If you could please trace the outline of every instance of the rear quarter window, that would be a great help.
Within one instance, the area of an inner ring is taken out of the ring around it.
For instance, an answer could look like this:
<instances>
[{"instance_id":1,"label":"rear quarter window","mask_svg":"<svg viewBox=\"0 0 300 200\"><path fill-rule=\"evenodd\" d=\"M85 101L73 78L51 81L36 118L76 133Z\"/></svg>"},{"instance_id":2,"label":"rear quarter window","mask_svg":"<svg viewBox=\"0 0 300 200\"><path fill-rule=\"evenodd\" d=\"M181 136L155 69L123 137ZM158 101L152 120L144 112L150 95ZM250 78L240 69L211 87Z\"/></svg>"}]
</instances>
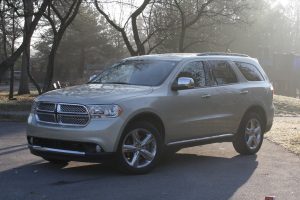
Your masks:
<instances>
[{"instance_id":1,"label":"rear quarter window","mask_svg":"<svg viewBox=\"0 0 300 200\"><path fill-rule=\"evenodd\" d=\"M222 85L233 84L238 82L237 77L230 64L226 61L209 61L209 62L211 69L211 73L214 80L217 84L218 85Z\"/></svg>"},{"instance_id":2,"label":"rear quarter window","mask_svg":"<svg viewBox=\"0 0 300 200\"><path fill-rule=\"evenodd\" d=\"M263 77L257 68L253 65L248 63L236 62L234 63L236 64L238 68L244 76L248 81L263 81L264 79Z\"/></svg>"}]
</instances>

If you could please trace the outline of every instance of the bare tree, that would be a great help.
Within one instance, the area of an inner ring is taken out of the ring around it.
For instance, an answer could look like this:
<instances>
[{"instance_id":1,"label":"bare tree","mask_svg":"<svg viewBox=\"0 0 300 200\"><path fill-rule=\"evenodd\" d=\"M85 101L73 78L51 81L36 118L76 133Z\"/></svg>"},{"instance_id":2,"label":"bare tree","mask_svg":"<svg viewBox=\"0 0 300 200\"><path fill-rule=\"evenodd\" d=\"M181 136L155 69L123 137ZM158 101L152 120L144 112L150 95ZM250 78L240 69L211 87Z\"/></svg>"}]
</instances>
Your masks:
<instances>
[{"instance_id":1,"label":"bare tree","mask_svg":"<svg viewBox=\"0 0 300 200\"><path fill-rule=\"evenodd\" d=\"M189 47L199 42L204 42L201 39L197 40L192 40L191 43L186 44L185 41L187 38L187 32L195 26L200 24L206 26L214 26L218 24L227 23L231 23L244 22L241 16L245 10L249 8L247 1L242 1L238 2L231 0L226 1L214 0L190 0L186 1L180 0L174 0L174 6L178 11L180 18L179 20L180 28L178 43L178 52L183 52Z\"/></svg>"},{"instance_id":2,"label":"bare tree","mask_svg":"<svg viewBox=\"0 0 300 200\"><path fill-rule=\"evenodd\" d=\"M3 44L4 60L8 58L8 56L13 54L15 49L15 42L22 34L22 28L20 24L20 19L17 15L19 7L18 5L16 6L10 6L11 2L9 0L5 0L7 1L0 2L1 12L1 24L2 38ZM10 69L9 99L13 100L14 92L14 65L12 65L8 68Z\"/></svg>"},{"instance_id":3,"label":"bare tree","mask_svg":"<svg viewBox=\"0 0 300 200\"><path fill-rule=\"evenodd\" d=\"M64 34L66 30L71 23L74 19L78 12L82 0L74 0L72 1L61 1L51 2L48 7L46 12L43 15L48 21L51 27L53 34L53 41L50 53L48 57L48 61L46 74L44 83L43 88L43 92L49 91L52 87L53 76L54 72L54 63L57 50Z\"/></svg>"},{"instance_id":4,"label":"bare tree","mask_svg":"<svg viewBox=\"0 0 300 200\"><path fill-rule=\"evenodd\" d=\"M34 31L40 19L45 11L51 0L43 0L39 8L37 8L37 12L34 13L34 18L29 29L27 30L28 32L27 31L24 38L23 36L23 40L21 44L13 53L0 63L0 76L2 77L7 70L8 69L13 66L17 59L18 59L29 44Z\"/></svg>"},{"instance_id":5,"label":"bare tree","mask_svg":"<svg viewBox=\"0 0 300 200\"><path fill-rule=\"evenodd\" d=\"M159 41L151 42L149 41L157 34L159 29L164 29L161 27L154 27L153 24L151 26L152 18L152 14L154 6L156 2L155 0L151 1L152 0L143 0L142 4L138 6L133 5L133 4L122 1L116 3L120 5L125 5L129 6L134 9L124 24L119 23L111 17L109 15L104 9L102 4L107 3L111 3L111 1L105 1L100 5L97 0L94 0L95 7L111 26L121 34L124 42L131 56L148 54L152 51L164 41L166 37L162 37ZM146 9L148 5L151 8ZM128 26L131 21L131 27ZM130 39L132 35L132 40ZM144 13L147 12L147 14Z\"/></svg>"},{"instance_id":6,"label":"bare tree","mask_svg":"<svg viewBox=\"0 0 300 200\"><path fill-rule=\"evenodd\" d=\"M224 0L167 0L159 2L163 5L159 9L160 15L165 19L173 22L172 26L169 27L167 31L173 34L169 40L165 42L171 51L185 52L196 46L207 44L217 35L217 29L223 24L236 24L247 21L245 11L250 9L248 5L249 1L247 0L238 1L230 0L222 1Z\"/></svg>"},{"instance_id":7,"label":"bare tree","mask_svg":"<svg viewBox=\"0 0 300 200\"><path fill-rule=\"evenodd\" d=\"M178 51L180 52L184 52L185 46L184 48L184 43L186 36L187 29L189 28L197 22L202 16L206 11L206 8L215 0L209 0L202 4L198 1L195 3L197 3L196 8L196 12L195 16L192 17L188 15L184 9L182 4L184 4L184 1L180 0L174 0L175 5L179 12L180 16L180 34L178 42Z\"/></svg>"}]
</instances>

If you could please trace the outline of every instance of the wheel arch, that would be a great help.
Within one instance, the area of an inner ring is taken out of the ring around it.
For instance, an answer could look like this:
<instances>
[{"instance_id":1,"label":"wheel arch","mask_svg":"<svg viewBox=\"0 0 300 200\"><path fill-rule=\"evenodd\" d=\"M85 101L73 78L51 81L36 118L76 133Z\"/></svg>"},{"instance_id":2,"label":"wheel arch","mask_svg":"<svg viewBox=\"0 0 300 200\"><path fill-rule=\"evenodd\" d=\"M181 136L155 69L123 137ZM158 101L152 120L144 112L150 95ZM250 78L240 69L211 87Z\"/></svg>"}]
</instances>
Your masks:
<instances>
[{"instance_id":1,"label":"wheel arch","mask_svg":"<svg viewBox=\"0 0 300 200\"><path fill-rule=\"evenodd\" d=\"M243 120L248 113L253 112L259 114L262 118L263 122L263 126L265 130L267 123L267 115L265 110L262 106L258 105L254 105L250 107L249 107L244 114L240 123L241 126Z\"/></svg>"},{"instance_id":2,"label":"wheel arch","mask_svg":"<svg viewBox=\"0 0 300 200\"><path fill-rule=\"evenodd\" d=\"M122 131L122 134L134 123L138 121L144 121L152 123L159 131L162 135L163 142L165 142L165 128L164 124L162 120L158 115L153 112L149 111L145 111L136 114L129 119L124 127Z\"/></svg>"}]
</instances>

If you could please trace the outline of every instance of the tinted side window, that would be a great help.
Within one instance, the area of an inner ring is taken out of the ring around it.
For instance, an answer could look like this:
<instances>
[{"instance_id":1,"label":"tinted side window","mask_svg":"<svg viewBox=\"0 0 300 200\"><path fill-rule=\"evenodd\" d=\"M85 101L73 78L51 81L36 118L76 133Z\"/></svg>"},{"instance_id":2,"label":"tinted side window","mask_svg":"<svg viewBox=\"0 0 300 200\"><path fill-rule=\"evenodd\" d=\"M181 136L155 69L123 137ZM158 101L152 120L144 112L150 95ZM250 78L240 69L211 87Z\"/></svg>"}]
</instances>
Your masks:
<instances>
[{"instance_id":1,"label":"tinted side window","mask_svg":"<svg viewBox=\"0 0 300 200\"><path fill-rule=\"evenodd\" d=\"M186 65L183 69L178 76L179 77L189 77L194 79L195 83L195 87L205 87L206 85L205 72L204 67L202 62L193 62L186 64Z\"/></svg>"},{"instance_id":2,"label":"tinted side window","mask_svg":"<svg viewBox=\"0 0 300 200\"><path fill-rule=\"evenodd\" d=\"M218 85L222 85L236 83L238 82L237 79L235 72L232 69L229 63L225 61L209 61L209 62L211 66L211 72L213 77L215 81Z\"/></svg>"},{"instance_id":3,"label":"tinted side window","mask_svg":"<svg viewBox=\"0 0 300 200\"><path fill-rule=\"evenodd\" d=\"M235 63L241 72L248 81L262 81L264 80L262 76L258 70L254 65L246 63L236 62Z\"/></svg>"}]
</instances>

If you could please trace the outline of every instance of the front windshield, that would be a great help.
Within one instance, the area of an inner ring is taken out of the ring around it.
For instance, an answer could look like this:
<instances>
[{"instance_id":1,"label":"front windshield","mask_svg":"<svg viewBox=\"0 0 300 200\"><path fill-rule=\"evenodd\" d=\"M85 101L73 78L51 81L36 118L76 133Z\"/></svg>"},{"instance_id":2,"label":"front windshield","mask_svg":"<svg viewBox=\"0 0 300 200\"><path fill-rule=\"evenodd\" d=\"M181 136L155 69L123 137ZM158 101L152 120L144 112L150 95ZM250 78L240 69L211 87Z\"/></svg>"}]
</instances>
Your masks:
<instances>
[{"instance_id":1,"label":"front windshield","mask_svg":"<svg viewBox=\"0 0 300 200\"><path fill-rule=\"evenodd\" d=\"M91 81L89 83L113 84L125 84L132 85L153 86L157 86L163 83L163 82L168 76L174 68L178 62L173 61L151 60L132 60L130 61L126 61L122 63L115 65L108 69L104 71Z\"/></svg>"}]
</instances>

